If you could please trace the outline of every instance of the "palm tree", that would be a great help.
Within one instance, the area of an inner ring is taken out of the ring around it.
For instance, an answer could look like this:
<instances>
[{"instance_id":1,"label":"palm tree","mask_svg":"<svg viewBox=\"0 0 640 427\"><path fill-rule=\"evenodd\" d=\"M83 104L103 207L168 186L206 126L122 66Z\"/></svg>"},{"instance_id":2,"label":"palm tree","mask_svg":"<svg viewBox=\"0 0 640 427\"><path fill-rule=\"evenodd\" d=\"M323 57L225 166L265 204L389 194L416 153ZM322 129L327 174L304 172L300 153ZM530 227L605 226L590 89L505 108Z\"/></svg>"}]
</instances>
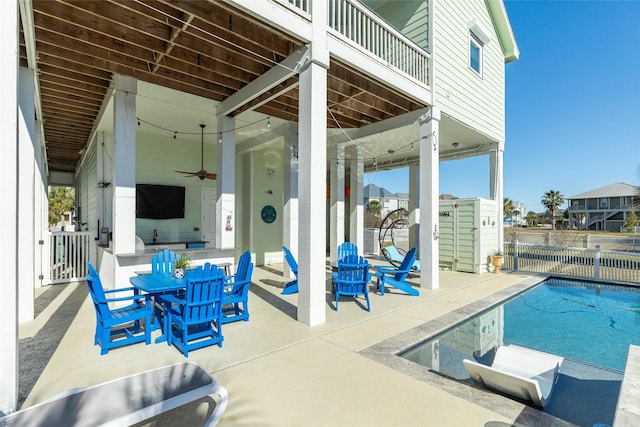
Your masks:
<instances>
[{"instance_id":1,"label":"palm tree","mask_svg":"<svg viewBox=\"0 0 640 427\"><path fill-rule=\"evenodd\" d=\"M551 212L552 218L552 229L556 229L556 213L558 209L565 201L564 196L560 194L559 190L548 190L544 195L541 201L542 205Z\"/></svg>"},{"instance_id":2,"label":"palm tree","mask_svg":"<svg viewBox=\"0 0 640 427\"><path fill-rule=\"evenodd\" d=\"M503 215L512 218L515 212L515 208L514 204L512 200L508 198L504 198L503 203Z\"/></svg>"}]
</instances>

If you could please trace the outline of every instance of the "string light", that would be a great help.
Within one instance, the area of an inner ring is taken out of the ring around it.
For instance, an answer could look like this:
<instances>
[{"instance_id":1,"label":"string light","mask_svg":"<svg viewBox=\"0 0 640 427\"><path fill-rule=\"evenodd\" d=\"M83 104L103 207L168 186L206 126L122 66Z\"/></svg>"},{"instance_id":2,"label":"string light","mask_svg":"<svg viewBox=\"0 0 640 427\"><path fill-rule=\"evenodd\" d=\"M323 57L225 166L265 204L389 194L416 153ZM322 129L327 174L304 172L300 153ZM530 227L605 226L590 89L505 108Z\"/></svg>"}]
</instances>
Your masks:
<instances>
[{"instance_id":1,"label":"string light","mask_svg":"<svg viewBox=\"0 0 640 427\"><path fill-rule=\"evenodd\" d=\"M173 134L173 139L177 139L177 135L201 135L201 132L188 132L180 131L169 129L159 125L149 122L137 117L138 127L143 123L150 126L167 132L168 133ZM223 133L232 132L251 126L255 125L267 119L267 128L270 128L270 115L266 118L262 118L253 122L247 124L223 131L215 132L204 133L204 135L213 135L217 134L219 143L222 143L222 137Z\"/></svg>"}]
</instances>

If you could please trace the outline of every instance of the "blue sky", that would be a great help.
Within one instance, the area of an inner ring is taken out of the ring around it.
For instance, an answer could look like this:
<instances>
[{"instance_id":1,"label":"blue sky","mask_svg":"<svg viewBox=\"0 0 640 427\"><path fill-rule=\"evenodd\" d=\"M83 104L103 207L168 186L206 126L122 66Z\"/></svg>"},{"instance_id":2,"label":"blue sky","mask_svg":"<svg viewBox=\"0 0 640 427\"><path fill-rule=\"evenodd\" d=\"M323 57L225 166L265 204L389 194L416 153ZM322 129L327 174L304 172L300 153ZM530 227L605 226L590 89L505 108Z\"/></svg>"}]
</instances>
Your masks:
<instances>
[{"instance_id":1,"label":"blue sky","mask_svg":"<svg viewBox=\"0 0 640 427\"><path fill-rule=\"evenodd\" d=\"M616 182L640 186L640 0L573 1L506 0L505 4L521 54L519 60L506 65L506 139L504 159L504 196L524 203L528 211L544 212L540 201L545 191L558 190L565 198ZM440 194L447 193L462 197L489 197L488 155L473 158L440 163ZM408 169L366 174L364 184L373 183L394 192L408 192Z\"/></svg>"}]
</instances>

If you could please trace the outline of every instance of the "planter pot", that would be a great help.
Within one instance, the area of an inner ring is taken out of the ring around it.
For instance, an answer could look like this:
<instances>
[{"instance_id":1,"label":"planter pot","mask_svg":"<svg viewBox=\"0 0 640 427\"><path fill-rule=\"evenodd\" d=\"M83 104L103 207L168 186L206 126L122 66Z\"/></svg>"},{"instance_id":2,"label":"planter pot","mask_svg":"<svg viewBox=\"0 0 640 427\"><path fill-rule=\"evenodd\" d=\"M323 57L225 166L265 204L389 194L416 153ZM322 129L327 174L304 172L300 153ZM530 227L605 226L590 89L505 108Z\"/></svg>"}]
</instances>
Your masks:
<instances>
[{"instance_id":1,"label":"planter pot","mask_svg":"<svg viewBox=\"0 0 640 427\"><path fill-rule=\"evenodd\" d=\"M174 271L174 276L179 279L184 277L185 272L184 269L178 268L177 267Z\"/></svg>"},{"instance_id":2,"label":"planter pot","mask_svg":"<svg viewBox=\"0 0 640 427\"><path fill-rule=\"evenodd\" d=\"M494 268L494 274L498 274L503 263L503 256L501 255L493 255L492 257L491 255L492 264Z\"/></svg>"}]
</instances>

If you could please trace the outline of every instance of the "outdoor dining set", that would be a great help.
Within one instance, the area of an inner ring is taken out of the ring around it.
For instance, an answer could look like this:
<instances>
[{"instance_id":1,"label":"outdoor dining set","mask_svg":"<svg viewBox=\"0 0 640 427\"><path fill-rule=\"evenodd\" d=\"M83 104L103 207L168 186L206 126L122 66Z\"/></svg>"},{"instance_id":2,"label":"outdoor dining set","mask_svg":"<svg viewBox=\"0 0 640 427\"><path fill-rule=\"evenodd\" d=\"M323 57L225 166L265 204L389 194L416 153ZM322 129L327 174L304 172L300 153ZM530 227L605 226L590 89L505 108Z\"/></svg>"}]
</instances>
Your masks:
<instances>
[{"instance_id":1,"label":"outdoor dining set","mask_svg":"<svg viewBox=\"0 0 640 427\"><path fill-rule=\"evenodd\" d=\"M151 345L151 333L160 329L161 335L155 338L155 343L165 342L170 346L174 346L188 358L189 351L212 345L222 346L224 339L221 326L232 321L249 321L248 294L254 267L250 251L244 252L239 258L235 274L231 275L217 265L206 263L189 270L182 274L176 266L180 264L180 255L166 249L153 256L151 264L151 271L138 274L130 278L130 287L104 290L98 271L88 262L87 285L94 305L96 316L96 326L94 344L100 346L102 355L107 354L111 349L142 342ZM364 297L367 311L371 310L369 295L369 284L372 280L370 263L358 252L357 246L349 241L338 246L337 259L333 264L334 270L331 275L336 311L341 296ZM383 297L386 287L393 287L415 297L420 293L406 281L416 261L416 247L407 252L399 266L375 266L376 289ZM289 295L298 292L298 264L288 247L283 247L285 258L296 278L285 285L282 294Z\"/></svg>"},{"instance_id":2,"label":"outdoor dining set","mask_svg":"<svg viewBox=\"0 0 640 427\"><path fill-rule=\"evenodd\" d=\"M86 280L96 313L96 326L94 344L100 345L103 356L111 349L139 342L151 343L151 332L161 329L161 335L155 339L156 343L165 342L176 347L188 358L189 351L216 344L221 347L223 341L222 324L242 320L249 321L248 295L253 269L250 252L246 251L240 256L235 274L229 275L216 265L208 263L186 271L184 275L176 273L176 263L181 257L175 252L165 249L152 258L151 272L130 277L130 287L105 290L102 285L99 274L92 264L88 263L89 273Z\"/></svg>"}]
</instances>

